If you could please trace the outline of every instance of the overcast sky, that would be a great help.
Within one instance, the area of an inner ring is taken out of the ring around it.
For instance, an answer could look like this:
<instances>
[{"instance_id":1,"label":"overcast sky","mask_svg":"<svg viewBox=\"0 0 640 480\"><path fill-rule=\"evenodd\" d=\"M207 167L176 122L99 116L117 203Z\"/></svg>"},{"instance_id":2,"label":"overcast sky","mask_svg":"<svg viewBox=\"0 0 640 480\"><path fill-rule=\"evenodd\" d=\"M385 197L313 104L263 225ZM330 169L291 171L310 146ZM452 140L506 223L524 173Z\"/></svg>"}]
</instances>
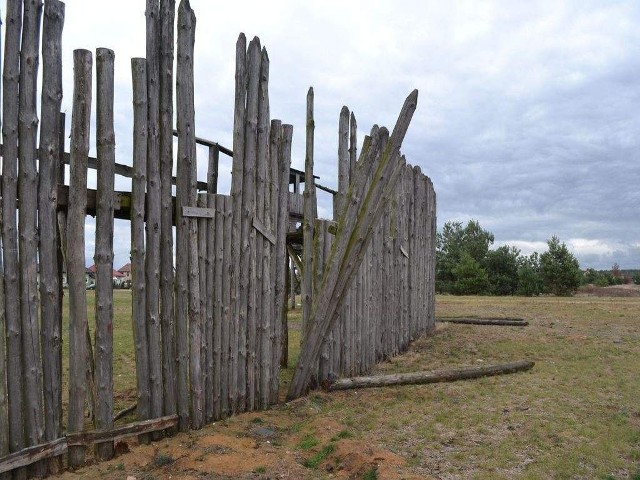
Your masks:
<instances>
[{"instance_id":1,"label":"overcast sky","mask_svg":"<svg viewBox=\"0 0 640 480\"><path fill-rule=\"evenodd\" d=\"M609 269L615 261L623 268L640 268L640 161L640 1L424 1L222 2L191 0L197 17L195 67L196 134L232 147L234 61L236 36L243 31L249 39L258 35L270 56L270 101L272 117L294 125L293 166L303 170L305 101L308 87L314 86L316 121L316 172L325 186L336 187L337 126L340 109L346 104L358 117L359 143L374 123L392 127L405 97L416 87L420 93L417 110L402 149L410 163L419 166L433 181L438 198L438 223L476 219L496 236L496 244L513 244L526 253L546 250L546 240L556 234L573 250L583 268ZM131 90L130 57L144 56L145 0L68 0L63 40L65 80L63 108L71 119L72 49L110 47L116 54L116 124L118 163L131 164ZM128 223L116 221L115 268L128 261ZM320 215L328 217L332 208L328 197L320 197ZM206 151L201 151L199 178L205 179ZM87 262L92 264L93 242L87 241ZM223 157L221 171L230 172L230 162ZM119 178L116 185L124 190L130 184ZM220 180L223 194L228 184L228 175Z\"/></svg>"}]
</instances>

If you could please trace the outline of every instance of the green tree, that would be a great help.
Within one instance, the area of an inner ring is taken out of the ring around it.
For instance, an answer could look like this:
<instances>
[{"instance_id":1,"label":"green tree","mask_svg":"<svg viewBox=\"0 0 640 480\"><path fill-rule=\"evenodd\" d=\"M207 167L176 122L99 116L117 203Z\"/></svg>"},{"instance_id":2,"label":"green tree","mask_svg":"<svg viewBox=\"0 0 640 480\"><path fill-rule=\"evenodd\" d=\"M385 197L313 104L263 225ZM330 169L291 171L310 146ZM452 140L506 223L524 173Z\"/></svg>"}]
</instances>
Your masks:
<instances>
[{"instance_id":1,"label":"green tree","mask_svg":"<svg viewBox=\"0 0 640 480\"><path fill-rule=\"evenodd\" d=\"M494 241L493 234L483 229L477 221L471 219L464 228L461 222L446 222L441 232L437 234L436 241L436 291L443 293L453 293L457 279L455 271L458 267L464 253L468 254L472 259L482 267L490 246Z\"/></svg>"},{"instance_id":2,"label":"green tree","mask_svg":"<svg viewBox=\"0 0 640 480\"><path fill-rule=\"evenodd\" d=\"M493 250L488 251L485 260L486 269L490 286L488 291L493 295L512 295L516 292L518 285L518 259L521 252L516 248L505 245Z\"/></svg>"},{"instance_id":3,"label":"green tree","mask_svg":"<svg viewBox=\"0 0 640 480\"><path fill-rule=\"evenodd\" d=\"M540 256L541 273L544 284L545 291L560 296L571 296L577 289L580 284L582 273L577 260L574 255L570 252L564 242L561 243L557 236L554 236L547 243L549 249Z\"/></svg>"},{"instance_id":4,"label":"green tree","mask_svg":"<svg viewBox=\"0 0 640 480\"><path fill-rule=\"evenodd\" d=\"M533 252L529 257L520 257L518 264L518 286L517 293L526 296L535 296L540 295L543 291L543 282L541 274L540 257L537 252Z\"/></svg>"},{"instance_id":5,"label":"green tree","mask_svg":"<svg viewBox=\"0 0 640 480\"><path fill-rule=\"evenodd\" d=\"M635 274L633 277L633 279L634 283L640 285L640 272L636 273Z\"/></svg>"},{"instance_id":6,"label":"green tree","mask_svg":"<svg viewBox=\"0 0 640 480\"><path fill-rule=\"evenodd\" d=\"M476 295L488 293L489 283L487 272L467 251L463 251L460 260L453 270L453 274L455 278L453 285L453 293L460 295Z\"/></svg>"}]
</instances>

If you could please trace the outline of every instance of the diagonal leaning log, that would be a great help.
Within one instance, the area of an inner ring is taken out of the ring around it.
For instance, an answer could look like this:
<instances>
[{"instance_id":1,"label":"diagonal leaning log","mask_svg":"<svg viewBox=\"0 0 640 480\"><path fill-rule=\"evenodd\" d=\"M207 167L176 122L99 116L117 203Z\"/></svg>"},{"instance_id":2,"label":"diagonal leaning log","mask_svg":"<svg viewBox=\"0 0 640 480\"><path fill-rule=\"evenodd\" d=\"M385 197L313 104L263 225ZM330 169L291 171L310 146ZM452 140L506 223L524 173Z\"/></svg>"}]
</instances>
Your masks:
<instances>
[{"instance_id":1,"label":"diagonal leaning log","mask_svg":"<svg viewBox=\"0 0 640 480\"><path fill-rule=\"evenodd\" d=\"M417 105L418 90L414 90L405 101L391 136L387 140L388 134L387 129L374 127L370 138L365 138L360 158L356 165L356 171L340 216L336 236L321 284L314 296L309 322L304 337L304 341L287 397L293 399L305 394L314 367L317 363L323 339L335 324L346 292L351 285L354 275L361 263L371 238L372 231L394 191L396 181L406 162L400 154L400 148ZM367 187L367 180L373 174Z\"/></svg>"}]
</instances>

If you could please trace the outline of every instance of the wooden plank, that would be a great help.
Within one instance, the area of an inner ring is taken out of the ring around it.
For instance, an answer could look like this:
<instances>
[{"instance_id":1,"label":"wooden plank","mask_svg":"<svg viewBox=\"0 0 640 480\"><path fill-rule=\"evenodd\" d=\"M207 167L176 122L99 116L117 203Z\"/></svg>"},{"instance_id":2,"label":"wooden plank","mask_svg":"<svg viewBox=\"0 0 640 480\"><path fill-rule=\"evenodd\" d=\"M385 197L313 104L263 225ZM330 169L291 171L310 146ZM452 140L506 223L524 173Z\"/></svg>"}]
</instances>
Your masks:
<instances>
[{"instance_id":1,"label":"wooden plank","mask_svg":"<svg viewBox=\"0 0 640 480\"><path fill-rule=\"evenodd\" d=\"M207 179L207 189L208 193L217 194L218 179L219 161L219 157L220 149L218 145L213 146L209 147L209 159Z\"/></svg>"},{"instance_id":2,"label":"wooden plank","mask_svg":"<svg viewBox=\"0 0 640 480\"><path fill-rule=\"evenodd\" d=\"M160 0L160 66L159 70L160 148L160 262L160 321L162 334L163 386L164 415L175 415L177 406L176 391L174 289L174 262L173 228L174 214L172 192L172 183L175 183L172 176L173 162L173 124L174 36L175 0Z\"/></svg>"},{"instance_id":3,"label":"wooden plank","mask_svg":"<svg viewBox=\"0 0 640 480\"><path fill-rule=\"evenodd\" d=\"M177 425L179 418L175 415L149 420L136 422L109 430L96 430L71 434L61 438L24 449L1 459L0 464L0 473L8 472L17 468L23 467L44 459L64 454L71 446L85 446L97 443L111 442L132 436L144 434L167 429Z\"/></svg>"},{"instance_id":4,"label":"wooden plank","mask_svg":"<svg viewBox=\"0 0 640 480\"><path fill-rule=\"evenodd\" d=\"M71 136L71 165L68 219L68 241L67 268L69 291L69 400L67 428L69 432L80 432L84 427L84 404L87 393L85 369L89 360L86 341L88 330L85 282L85 224L87 171L86 163L89 147L92 75L92 53L86 50L74 50L74 83ZM84 447L78 446L69 449L69 467L76 468L84 462Z\"/></svg>"},{"instance_id":5,"label":"wooden plank","mask_svg":"<svg viewBox=\"0 0 640 480\"><path fill-rule=\"evenodd\" d=\"M60 173L60 153L65 148L60 135L60 109L62 97L62 74L61 41L65 10L65 5L57 0L51 0L45 3L42 40L43 62L40 140L38 206L40 277L40 310L42 330L41 349L44 360L43 367L44 410L44 440L49 441L59 438L62 434L62 303L61 267L58 256L60 251L60 237L58 233L57 202L57 186ZM59 459L50 463L49 470L53 473L58 473L62 466Z\"/></svg>"},{"instance_id":6,"label":"wooden plank","mask_svg":"<svg viewBox=\"0 0 640 480\"><path fill-rule=\"evenodd\" d=\"M145 250L144 227L145 209L147 142L148 129L147 124L147 98L146 61L143 57L131 59L133 91L133 164L134 174L132 182L131 250L132 274L132 319L136 365L137 403L137 413L138 419L146 420L150 418L149 363L146 323L146 313ZM148 443L149 437L142 436L138 438L141 443Z\"/></svg>"},{"instance_id":7,"label":"wooden plank","mask_svg":"<svg viewBox=\"0 0 640 480\"><path fill-rule=\"evenodd\" d=\"M114 235L113 216L115 141L113 108L114 100L114 51L100 47L96 52L97 78L97 156L98 160L97 183L97 210L95 240L96 290L95 313L96 330L95 351L96 399L95 425L97 429L109 429L113 427L113 239ZM114 443L107 442L96 446L96 453L99 459L108 460L114 456Z\"/></svg>"},{"instance_id":8,"label":"wooden plank","mask_svg":"<svg viewBox=\"0 0 640 480\"><path fill-rule=\"evenodd\" d=\"M200 358L203 382L203 403L204 423L209 423L213 421L213 362L212 339L213 317L213 301L210 289L209 279L213 281L209 274L209 265L212 264L208 244L208 223L214 223L208 218L198 218L198 252L199 274L200 310L202 317L201 358ZM200 207L207 208L208 202L208 193L198 194L197 202Z\"/></svg>"},{"instance_id":9,"label":"wooden plank","mask_svg":"<svg viewBox=\"0 0 640 480\"><path fill-rule=\"evenodd\" d=\"M208 343L207 358L207 368L208 376L206 396L210 397L210 410L207 410L207 424L220 418L220 365L221 333L220 314L219 310L221 289L222 285L216 284L216 267L217 263L216 252L216 219L206 221L206 246L207 250L206 271L206 282L207 288L206 292L205 335ZM207 196L207 207L216 209L216 195L210 192ZM219 236L222 242L222 230Z\"/></svg>"},{"instance_id":10,"label":"wooden plank","mask_svg":"<svg viewBox=\"0 0 640 480\"><path fill-rule=\"evenodd\" d=\"M159 0L146 0L146 21L147 98L147 126L148 130L147 141L147 194L145 232L146 238L145 270L146 288L146 319L149 354L150 410L151 418L157 418L163 414L162 353L162 336L160 320L160 244L161 222L160 149L160 93L159 89L160 63L160 53L158 39L160 31L159 18Z\"/></svg>"},{"instance_id":11,"label":"wooden plank","mask_svg":"<svg viewBox=\"0 0 640 480\"><path fill-rule=\"evenodd\" d=\"M182 206L182 216L192 218L207 218L211 219L215 218L215 209L210 208L206 207L200 207Z\"/></svg>"},{"instance_id":12,"label":"wooden plank","mask_svg":"<svg viewBox=\"0 0 640 480\"><path fill-rule=\"evenodd\" d=\"M226 416L231 414L233 410L233 399L232 395L235 377L232 369L233 361L237 347L237 342L232 335L233 331L232 310L231 298L233 285L230 281L223 282L221 302L221 355L222 359L221 380L221 415ZM221 272L216 271L216 277L222 284L222 278L229 278L233 263L231 240L232 236L232 229L233 199L229 196L221 196L216 201L217 206L223 213L217 226L223 230L223 244L219 247L218 239L215 244L220 259L222 257Z\"/></svg>"},{"instance_id":13,"label":"wooden plank","mask_svg":"<svg viewBox=\"0 0 640 480\"><path fill-rule=\"evenodd\" d=\"M232 414L238 410L239 386L239 357L238 352L240 344L239 338L240 324L239 312L240 308L239 288L240 264L242 253L242 231L243 177L245 148L246 96L247 69L246 62L246 37L242 32L238 38L236 46L235 92L234 111L233 148L234 152L232 167L231 194L233 206L231 234L231 239L228 252L230 252L232 261L229 272L230 294L230 317L232 321L230 339L230 376L229 394L230 410Z\"/></svg>"},{"instance_id":14,"label":"wooden plank","mask_svg":"<svg viewBox=\"0 0 640 480\"><path fill-rule=\"evenodd\" d=\"M253 226L270 244L275 245L276 243L276 237L264 223L256 217L254 217L252 222Z\"/></svg>"}]
</instances>

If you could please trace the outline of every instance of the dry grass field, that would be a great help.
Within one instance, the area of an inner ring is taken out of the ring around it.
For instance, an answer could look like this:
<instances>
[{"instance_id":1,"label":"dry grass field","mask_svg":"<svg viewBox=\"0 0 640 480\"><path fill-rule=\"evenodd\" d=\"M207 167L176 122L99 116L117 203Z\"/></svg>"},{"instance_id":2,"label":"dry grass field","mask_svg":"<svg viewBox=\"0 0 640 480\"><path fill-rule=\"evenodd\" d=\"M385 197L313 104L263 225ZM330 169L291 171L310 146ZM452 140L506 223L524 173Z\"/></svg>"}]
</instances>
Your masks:
<instances>
[{"instance_id":1,"label":"dry grass field","mask_svg":"<svg viewBox=\"0 0 640 480\"><path fill-rule=\"evenodd\" d=\"M535 368L525 373L434 385L392 387L331 393L313 392L303 399L278 405L268 411L239 415L187 434L182 434L142 447L134 442L119 447L124 452L111 461L65 474L62 478L155 479L287 478L442 479L640 479L640 297L605 297L579 296L571 298L473 297L438 296L437 316L521 317L531 322L527 328L438 323L435 335L417 340L406 354L379 365L377 371L386 373L425 370L507 362L522 359L535 360ZM123 364L116 367L116 389L121 391L121 407L132 400L133 358L126 352L130 329L125 317L116 321L118 358ZM299 339L299 311L291 315L291 359L295 360ZM287 370L283 374L283 389L291 373Z\"/></svg>"}]
</instances>

